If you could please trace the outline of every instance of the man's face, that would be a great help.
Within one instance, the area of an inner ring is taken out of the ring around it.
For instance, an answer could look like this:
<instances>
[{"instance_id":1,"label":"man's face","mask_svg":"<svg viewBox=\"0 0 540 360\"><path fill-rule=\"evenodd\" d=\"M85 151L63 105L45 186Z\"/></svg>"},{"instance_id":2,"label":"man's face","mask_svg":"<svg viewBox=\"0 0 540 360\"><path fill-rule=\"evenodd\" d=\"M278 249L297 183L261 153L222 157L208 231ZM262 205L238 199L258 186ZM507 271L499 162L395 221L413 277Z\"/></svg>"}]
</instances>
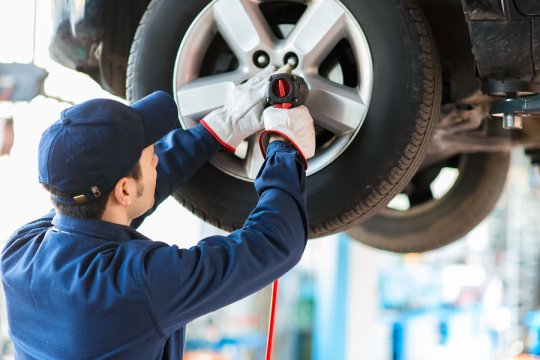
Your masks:
<instances>
[{"instance_id":1,"label":"man's face","mask_svg":"<svg viewBox=\"0 0 540 360\"><path fill-rule=\"evenodd\" d=\"M137 199L133 210L135 211L133 218L143 215L147 211L154 205L154 198L156 183L157 172L156 169L158 162L158 158L155 152L155 145L150 145L143 150L139 161L142 177L137 182Z\"/></svg>"}]
</instances>

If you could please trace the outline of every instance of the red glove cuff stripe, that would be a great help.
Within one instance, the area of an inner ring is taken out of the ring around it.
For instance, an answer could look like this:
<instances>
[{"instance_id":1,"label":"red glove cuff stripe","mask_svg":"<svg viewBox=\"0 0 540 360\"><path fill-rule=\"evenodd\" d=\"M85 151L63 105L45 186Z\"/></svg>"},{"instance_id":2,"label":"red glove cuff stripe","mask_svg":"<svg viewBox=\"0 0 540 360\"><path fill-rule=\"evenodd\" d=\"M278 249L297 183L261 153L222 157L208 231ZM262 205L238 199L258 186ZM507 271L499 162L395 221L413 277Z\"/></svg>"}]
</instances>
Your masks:
<instances>
[{"instance_id":1,"label":"red glove cuff stripe","mask_svg":"<svg viewBox=\"0 0 540 360\"><path fill-rule=\"evenodd\" d=\"M223 141L212 129L209 125L203 118L200 122L212 135L220 144L220 145L228 151L232 153L235 153L236 149L232 147Z\"/></svg>"},{"instance_id":2,"label":"red glove cuff stripe","mask_svg":"<svg viewBox=\"0 0 540 360\"><path fill-rule=\"evenodd\" d=\"M260 133L259 138L259 146L263 156L265 160L266 158L266 148L264 147L263 140L263 136L267 134L273 133L278 134L282 136L288 140L295 148L298 151L305 161L306 169L307 171L308 166L308 162L305 156L301 150L292 139L283 133L275 130L265 130Z\"/></svg>"},{"instance_id":3,"label":"red glove cuff stripe","mask_svg":"<svg viewBox=\"0 0 540 360\"><path fill-rule=\"evenodd\" d=\"M292 108L292 103L282 103L280 104L276 104L272 106L275 108L279 108L288 109Z\"/></svg>"}]
</instances>

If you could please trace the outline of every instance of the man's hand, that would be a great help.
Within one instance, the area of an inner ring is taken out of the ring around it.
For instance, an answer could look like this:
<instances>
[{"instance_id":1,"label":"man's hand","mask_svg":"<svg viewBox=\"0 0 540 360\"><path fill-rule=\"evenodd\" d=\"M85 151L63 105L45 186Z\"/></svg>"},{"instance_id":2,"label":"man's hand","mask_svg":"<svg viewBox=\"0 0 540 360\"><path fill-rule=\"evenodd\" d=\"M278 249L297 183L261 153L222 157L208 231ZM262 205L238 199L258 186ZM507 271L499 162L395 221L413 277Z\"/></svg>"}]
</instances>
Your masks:
<instances>
[{"instance_id":1,"label":"man's hand","mask_svg":"<svg viewBox=\"0 0 540 360\"><path fill-rule=\"evenodd\" d=\"M260 134L259 143L264 156L268 141L280 140L275 135L281 136L288 140L299 152L306 160L312 157L315 151L315 133L313 119L305 106L300 106L289 109L285 109L270 107L263 111L264 126L265 130Z\"/></svg>"},{"instance_id":2,"label":"man's hand","mask_svg":"<svg viewBox=\"0 0 540 360\"><path fill-rule=\"evenodd\" d=\"M268 85L268 78L273 74L279 72L290 72L290 67L283 67L275 71L275 67L271 66L251 78L246 82L235 87L227 96L224 107L219 108L206 115L201 122L221 144L227 150L234 153L237 147L244 139L258 131L263 129L262 114L264 108L266 93Z\"/></svg>"}]
</instances>

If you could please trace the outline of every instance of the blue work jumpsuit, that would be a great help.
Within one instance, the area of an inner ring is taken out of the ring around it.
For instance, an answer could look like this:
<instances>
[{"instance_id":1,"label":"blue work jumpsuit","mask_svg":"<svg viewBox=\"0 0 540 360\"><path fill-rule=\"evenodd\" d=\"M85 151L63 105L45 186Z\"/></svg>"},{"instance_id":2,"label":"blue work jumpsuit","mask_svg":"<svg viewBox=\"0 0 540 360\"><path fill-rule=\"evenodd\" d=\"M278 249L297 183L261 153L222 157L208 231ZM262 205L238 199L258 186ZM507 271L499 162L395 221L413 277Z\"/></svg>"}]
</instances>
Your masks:
<instances>
[{"instance_id":1,"label":"blue work jumpsuit","mask_svg":"<svg viewBox=\"0 0 540 360\"><path fill-rule=\"evenodd\" d=\"M290 144L278 140L269 145L266 159L255 181L259 201L242 228L226 236L209 236L191 248L183 249L149 239L135 230L149 212L130 227L98 220L78 219L51 212L19 229L8 241L1 255L2 280L6 297L10 335L18 359L182 359L185 327L191 320L252 294L288 271L300 260L306 244L308 231L305 197L305 162ZM155 144L159 159L155 207L195 173L221 146L201 125L189 130L176 129ZM175 238L181 239L181 234L171 234Z\"/></svg>"}]
</instances>

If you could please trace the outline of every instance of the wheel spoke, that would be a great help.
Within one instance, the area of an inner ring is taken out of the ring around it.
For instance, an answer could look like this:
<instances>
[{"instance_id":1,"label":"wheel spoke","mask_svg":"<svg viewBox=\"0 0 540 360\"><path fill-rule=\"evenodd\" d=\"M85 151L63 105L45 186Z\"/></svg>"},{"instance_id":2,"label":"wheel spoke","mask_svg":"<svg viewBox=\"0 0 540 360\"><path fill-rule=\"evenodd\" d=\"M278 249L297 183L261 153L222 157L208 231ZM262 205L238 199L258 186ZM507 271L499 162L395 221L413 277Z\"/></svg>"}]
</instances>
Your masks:
<instances>
[{"instance_id":1,"label":"wheel spoke","mask_svg":"<svg viewBox=\"0 0 540 360\"><path fill-rule=\"evenodd\" d=\"M287 39L287 43L293 47L297 52L303 56L304 67L317 67L345 35L344 9L334 1L324 0L315 2L307 8Z\"/></svg>"},{"instance_id":2,"label":"wheel spoke","mask_svg":"<svg viewBox=\"0 0 540 360\"><path fill-rule=\"evenodd\" d=\"M431 187L434 183L443 169L444 165L444 161L426 169L421 170L417 172L402 192L405 192L409 199L411 208L436 199L432 191Z\"/></svg>"},{"instance_id":3,"label":"wheel spoke","mask_svg":"<svg viewBox=\"0 0 540 360\"><path fill-rule=\"evenodd\" d=\"M336 135L343 135L354 131L358 128L365 117L367 109L365 102L359 94L357 89L346 87L317 76L306 79L309 83L311 88L307 102L307 106L317 125L330 131Z\"/></svg>"},{"instance_id":4,"label":"wheel spoke","mask_svg":"<svg viewBox=\"0 0 540 360\"><path fill-rule=\"evenodd\" d=\"M240 71L234 71L227 73L198 78L184 85L178 89L177 94L178 104L180 112L183 118L188 118L197 121L211 111L223 105L227 94L234 86L247 78L248 75Z\"/></svg>"},{"instance_id":5,"label":"wheel spoke","mask_svg":"<svg viewBox=\"0 0 540 360\"><path fill-rule=\"evenodd\" d=\"M214 17L218 31L222 36L240 61L247 58L253 51L264 45L271 47L274 41L274 37L272 31L256 3L249 0L220 0L214 5L213 10Z\"/></svg>"},{"instance_id":6,"label":"wheel spoke","mask_svg":"<svg viewBox=\"0 0 540 360\"><path fill-rule=\"evenodd\" d=\"M264 159L259 147L258 139L259 135L258 133L248 138L248 147L246 156L244 160L244 166L248 179L254 179L258 173L264 161Z\"/></svg>"}]
</instances>

